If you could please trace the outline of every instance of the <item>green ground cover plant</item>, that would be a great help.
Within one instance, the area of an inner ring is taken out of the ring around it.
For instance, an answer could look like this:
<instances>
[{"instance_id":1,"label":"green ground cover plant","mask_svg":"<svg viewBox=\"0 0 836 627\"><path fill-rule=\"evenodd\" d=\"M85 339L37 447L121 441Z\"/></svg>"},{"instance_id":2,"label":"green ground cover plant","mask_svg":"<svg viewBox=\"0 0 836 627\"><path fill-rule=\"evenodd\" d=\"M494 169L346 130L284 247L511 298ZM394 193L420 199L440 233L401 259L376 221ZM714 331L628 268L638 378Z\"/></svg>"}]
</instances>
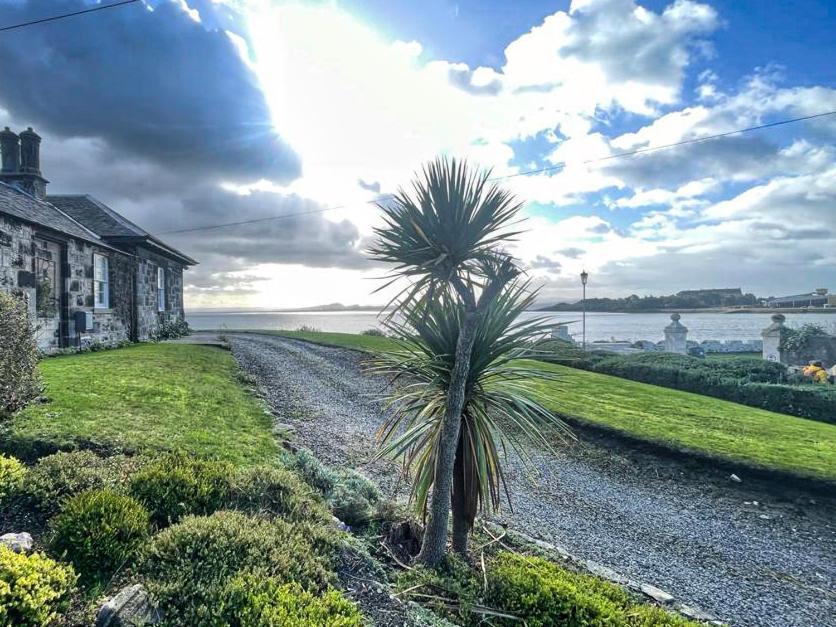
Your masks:
<instances>
[{"instance_id":1,"label":"green ground cover plant","mask_svg":"<svg viewBox=\"0 0 836 627\"><path fill-rule=\"evenodd\" d=\"M284 583L273 577L262 577L252 574L242 574L231 580L225 591L224 604L229 610L226 620L229 627L313 627L360 627L364 624L362 615L356 605L347 599L341 592L331 589L320 595L309 592L297 583Z\"/></svg>"},{"instance_id":2,"label":"green ground cover plant","mask_svg":"<svg viewBox=\"0 0 836 627\"><path fill-rule=\"evenodd\" d=\"M206 515L222 508L229 500L234 472L234 466L228 462L196 458L182 452L175 452L160 457L147 465L131 477L129 490L132 495L146 506L151 514L153 522L160 527L176 522L185 515Z\"/></svg>"},{"instance_id":3,"label":"green ground cover plant","mask_svg":"<svg viewBox=\"0 0 836 627\"><path fill-rule=\"evenodd\" d=\"M651 605L636 602L620 587L589 575L573 572L544 559L510 552L501 552L491 562L486 572L487 582L486 602L493 607L514 614L518 620L498 619L496 625L518 625L520 617L529 627L549 627L555 625L570 627L627 627L638 626L679 627L695 626L699 624Z\"/></svg>"},{"instance_id":4,"label":"green ground cover plant","mask_svg":"<svg viewBox=\"0 0 836 627\"><path fill-rule=\"evenodd\" d=\"M0 544L0 624L21 627L40 627L54 623L61 610L65 607L76 581L76 576L71 566L61 564L38 552L29 554L17 553Z\"/></svg>"},{"instance_id":5,"label":"green ground cover plant","mask_svg":"<svg viewBox=\"0 0 836 627\"><path fill-rule=\"evenodd\" d=\"M132 560L137 550L150 534L150 515L141 503L128 496L108 490L91 490L74 496L67 501L59 514L50 520L50 548L57 555L65 556L74 566L86 583L104 583L119 569Z\"/></svg>"},{"instance_id":6,"label":"green ground cover plant","mask_svg":"<svg viewBox=\"0 0 836 627\"><path fill-rule=\"evenodd\" d=\"M0 455L0 503L8 497L17 493L23 485L26 474L26 468L20 461L13 457Z\"/></svg>"},{"instance_id":7,"label":"green ground cover plant","mask_svg":"<svg viewBox=\"0 0 836 627\"><path fill-rule=\"evenodd\" d=\"M836 481L836 425L781 414L701 395L661 387L559 365L532 361L530 366L550 370L559 375L556 381L537 384L547 397L546 406L582 424L586 423L601 426L632 437L679 451L693 452L712 458L769 470L776 470L803 477ZM369 337L349 334L325 333L294 333L295 338L372 352L380 348L368 345ZM391 349L396 346L389 338L371 338L389 343L384 347Z\"/></svg>"},{"instance_id":8,"label":"green ground cover plant","mask_svg":"<svg viewBox=\"0 0 836 627\"><path fill-rule=\"evenodd\" d=\"M271 419L260 402L240 386L235 378L236 366L231 354L214 347L168 344L140 345L109 351L51 358L42 361L39 366L46 384L49 402L31 406L13 416L0 439L3 449L21 457L36 456L45 448L64 449L97 447L105 450L152 451L180 449L190 453L214 457L243 465L253 465L272 460L280 448L271 430Z\"/></svg>"},{"instance_id":9,"label":"green ground cover plant","mask_svg":"<svg viewBox=\"0 0 836 627\"><path fill-rule=\"evenodd\" d=\"M181 522L158 533L147 546L140 571L152 595L164 613L170 625L226 625L224 617L231 608L225 608L223 601L227 586L233 578L242 573L255 571L262 577L273 577L284 583L295 582L312 592L323 592L332 581L331 561L341 535L333 529L308 525L297 525L278 519L271 520L249 516L239 512L221 511L207 517L186 516Z\"/></svg>"},{"instance_id":10,"label":"green ground cover plant","mask_svg":"<svg viewBox=\"0 0 836 627\"><path fill-rule=\"evenodd\" d=\"M59 452L42 458L28 470L27 479L20 495L41 514L50 515L57 513L66 499L87 490L107 488L116 488L124 483L130 474L139 468L146 461L142 458L119 455L104 457L90 451Z\"/></svg>"}]
</instances>

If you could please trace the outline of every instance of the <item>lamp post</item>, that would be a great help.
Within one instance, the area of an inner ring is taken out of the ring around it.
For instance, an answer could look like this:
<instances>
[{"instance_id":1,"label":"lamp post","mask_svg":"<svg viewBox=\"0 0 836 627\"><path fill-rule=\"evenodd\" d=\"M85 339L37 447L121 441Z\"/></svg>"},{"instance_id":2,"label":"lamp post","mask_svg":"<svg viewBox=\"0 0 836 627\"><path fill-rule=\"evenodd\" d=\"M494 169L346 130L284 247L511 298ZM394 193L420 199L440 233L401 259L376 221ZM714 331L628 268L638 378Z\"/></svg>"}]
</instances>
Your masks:
<instances>
[{"instance_id":1,"label":"lamp post","mask_svg":"<svg viewBox=\"0 0 836 627\"><path fill-rule=\"evenodd\" d=\"M586 325L585 321L586 317L586 312L585 291L588 278L588 274L585 269L581 272L580 276L583 288L582 305L582 348L585 352L586 346Z\"/></svg>"}]
</instances>

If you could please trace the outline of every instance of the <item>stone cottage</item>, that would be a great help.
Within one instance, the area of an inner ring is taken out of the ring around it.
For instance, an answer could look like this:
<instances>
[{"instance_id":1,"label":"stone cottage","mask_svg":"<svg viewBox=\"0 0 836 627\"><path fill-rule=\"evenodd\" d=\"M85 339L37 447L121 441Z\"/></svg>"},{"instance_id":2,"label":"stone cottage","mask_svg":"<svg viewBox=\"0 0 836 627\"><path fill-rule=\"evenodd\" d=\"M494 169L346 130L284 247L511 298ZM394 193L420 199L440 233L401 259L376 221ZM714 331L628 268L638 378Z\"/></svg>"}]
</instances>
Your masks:
<instances>
[{"instance_id":1,"label":"stone cottage","mask_svg":"<svg viewBox=\"0 0 836 627\"><path fill-rule=\"evenodd\" d=\"M39 347L47 353L65 347L78 347L96 341L109 344L127 340L140 341L149 339L160 324L183 319L183 271L197 262L160 240L89 195L46 195L47 182L40 170L40 137L30 128L17 135L6 127L0 134L2 165L0 169L0 289L25 296L36 327Z\"/></svg>"}]
</instances>

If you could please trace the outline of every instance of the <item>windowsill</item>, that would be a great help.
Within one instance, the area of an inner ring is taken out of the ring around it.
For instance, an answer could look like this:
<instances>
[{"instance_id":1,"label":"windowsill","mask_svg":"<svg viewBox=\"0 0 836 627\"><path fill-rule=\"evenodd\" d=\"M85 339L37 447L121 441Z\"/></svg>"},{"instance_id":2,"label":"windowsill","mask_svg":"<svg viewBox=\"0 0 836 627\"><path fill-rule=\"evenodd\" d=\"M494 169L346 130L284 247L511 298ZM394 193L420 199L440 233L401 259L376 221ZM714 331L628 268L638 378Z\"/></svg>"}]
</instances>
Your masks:
<instances>
[{"instance_id":1,"label":"windowsill","mask_svg":"<svg viewBox=\"0 0 836 627\"><path fill-rule=\"evenodd\" d=\"M93 312L95 314L109 314L113 313L114 310L111 308L104 308L94 307Z\"/></svg>"}]
</instances>

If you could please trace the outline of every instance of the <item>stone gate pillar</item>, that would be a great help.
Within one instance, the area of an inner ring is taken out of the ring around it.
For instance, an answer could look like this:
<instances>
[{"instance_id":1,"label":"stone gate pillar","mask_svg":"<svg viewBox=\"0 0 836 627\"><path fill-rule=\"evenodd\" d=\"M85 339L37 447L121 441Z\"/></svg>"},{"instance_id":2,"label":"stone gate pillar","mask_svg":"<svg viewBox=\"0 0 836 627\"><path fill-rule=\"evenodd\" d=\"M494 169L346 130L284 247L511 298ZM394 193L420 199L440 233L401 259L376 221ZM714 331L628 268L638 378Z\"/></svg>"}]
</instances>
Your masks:
<instances>
[{"instance_id":1,"label":"stone gate pillar","mask_svg":"<svg viewBox=\"0 0 836 627\"><path fill-rule=\"evenodd\" d=\"M687 354L687 337L688 329L683 325L679 321L681 317L679 313L673 313L670 317L672 322L664 328L665 340L665 351L672 353Z\"/></svg>"},{"instance_id":2,"label":"stone gate pillar","mask_svg":"<svg viewBox=\"0 0 836 627\"><path fill-rule=\"evenodd\" d=\"M772 323L761 332L763 340L762 356L765 360L777 362L781 362L781 356L780 345L783 332L785 328L784 326L785 316L779 313L771 316Z\"/></svg>"}]
</instances>

